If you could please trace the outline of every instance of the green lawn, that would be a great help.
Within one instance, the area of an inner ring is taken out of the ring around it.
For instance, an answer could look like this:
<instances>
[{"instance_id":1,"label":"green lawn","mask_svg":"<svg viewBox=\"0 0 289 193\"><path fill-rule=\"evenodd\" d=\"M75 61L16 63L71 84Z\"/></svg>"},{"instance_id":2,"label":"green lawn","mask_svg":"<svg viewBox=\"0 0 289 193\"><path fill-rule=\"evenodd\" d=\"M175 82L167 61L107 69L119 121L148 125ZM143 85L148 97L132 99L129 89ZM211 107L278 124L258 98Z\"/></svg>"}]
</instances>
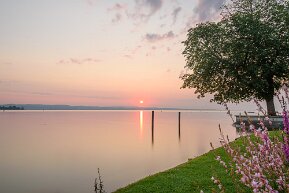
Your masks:
<instances>
[{"instance_id":1,"label":"green lawn","mask_svg":"<svg viewBox=\"0 0 289 193\"><path fill-rule=\"evenodd\" d=\"M248 188L241 184L240 184L238 179L233 180L231 176L227 174L223 166L219 162L215 160L215 155L220 155L225 162L229 159L223 148L221 147L202 155L176 167L163 172L161 172L151 176L149 176L137 182L131 184L126 187L120 189L114 192L117 193L191 193L195 192L198 193L202 190L205 192L214 192L215 189L219 192L218 186L214 184L211 179L212 176L216 177L221 181L225 188L225 192L234 193L251 192ZM241 150L244 150L244 146L243 146L245 138L240 138L230 143L235 147L241 147ZM274 137L281 138L281 131L272 131L269 133L271 138ZM252 135L252 141L257 139Z\"/></svg>"},{"instance_id":2,"label":"green lawn","mask_svg":"<svg viewBox=\"0 0 289 193\"><path fill-rule=\"evenodd\" d=\"M203 155L193 159L172 169L162 172L156 174L145 178L139 181L129 185L116 191L116 193L187 193L198 192L198 193L202 190L205 192L212 192L213 189L218 190L218 187L212 182L211 178L212 176L216 177L221 180L222 184L226 187L226 192L234 193L235 192L249 192L243 190L243 191L239 188L240 184L236 185L226 172L225 170L215 158L214 153L220 156L226 160L228 159L223 148L219 148ZM242 144L240 139L233 142L236 146ZM241 189L244 189L243 185Z\"/></svg>"}]
</instances>

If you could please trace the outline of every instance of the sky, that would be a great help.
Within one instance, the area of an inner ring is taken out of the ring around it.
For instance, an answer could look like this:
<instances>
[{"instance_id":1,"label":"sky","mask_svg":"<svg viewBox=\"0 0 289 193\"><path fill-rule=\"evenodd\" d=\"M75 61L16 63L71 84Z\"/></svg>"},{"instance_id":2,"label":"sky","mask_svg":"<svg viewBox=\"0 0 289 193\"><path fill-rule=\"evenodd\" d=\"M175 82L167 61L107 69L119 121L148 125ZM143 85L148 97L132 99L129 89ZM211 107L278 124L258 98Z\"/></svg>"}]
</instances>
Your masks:
<instances>
[{"instance_id":1,"label":"sky","mask_svg":"<svg viewBox=\"0 0 289 193\"><path fill-rule=\"evenodd\" d=\"M187 30L201 22L218 20L220 18L219 11L225 0L87 0L0 0L0 104L58 104L81 105L110 106L147 106L193 108L215 108L220 106L209 102L210 96L199 100L193 89L180 89L183 81L178 78L185 70L185 59L182 53L184 47L182 43L186 38ZM145 102L139 105L140 100Z\"/></svg>"}]
</instances>

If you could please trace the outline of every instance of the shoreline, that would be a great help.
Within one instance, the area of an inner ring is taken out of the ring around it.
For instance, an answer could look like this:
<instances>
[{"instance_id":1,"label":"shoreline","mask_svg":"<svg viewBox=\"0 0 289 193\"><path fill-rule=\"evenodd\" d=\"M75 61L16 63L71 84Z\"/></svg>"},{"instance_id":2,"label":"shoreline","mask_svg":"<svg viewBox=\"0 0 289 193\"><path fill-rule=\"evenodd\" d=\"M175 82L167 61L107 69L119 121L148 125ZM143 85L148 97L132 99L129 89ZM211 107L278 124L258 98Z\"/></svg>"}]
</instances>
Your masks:
<instances>
[{"instance_id":1,"label":"shoreline","mask_svg":"<svg viewBox=\"0 0 289 193\"><path fill-rule=\"evenodd\" d=\"M226 153L222 147L220 147L191 159L191 158L186 162L176 166L170 169L148 176L130 184L124 187L118 189L113 193L132 193L136 192L141 193L169 193L173 192L178 193L189 193L193 192L200 193L201 190L205 192L209 192L218 187L212 182L211 178L213 175L218 177L226 186L228 192L235 192L234 184L231 178L227 176L225 169L221 166L219 162L215 160L215 154L221 155L223 157L227 157ZM240 144L240 140L236 139L233 143Z\"/></svg>"}]
</instances>

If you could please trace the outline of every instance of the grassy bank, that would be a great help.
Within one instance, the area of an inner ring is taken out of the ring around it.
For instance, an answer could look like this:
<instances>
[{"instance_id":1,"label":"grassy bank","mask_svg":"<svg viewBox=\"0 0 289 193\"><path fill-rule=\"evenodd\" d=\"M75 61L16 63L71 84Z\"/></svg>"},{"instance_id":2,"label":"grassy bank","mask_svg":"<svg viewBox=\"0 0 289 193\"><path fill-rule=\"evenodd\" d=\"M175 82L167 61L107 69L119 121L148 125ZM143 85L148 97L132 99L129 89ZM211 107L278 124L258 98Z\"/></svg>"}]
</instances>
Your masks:
<instances>
[{"instance_id":1,"label":"grassy bank","mask_svg":"<svg viewBox=\"0 0 289 193\"><path fill-rule=\"evenodd\" d=\"M228 175L223 167L219 162L215 160L215 155L220 155L225 162L229 159L223 148L221 147L202 155L176 167L169 170L152 175L118 190L114 193L194 193L194 192L198 193L202 190L205 192L211 192L215 190L219 193L217 185L213 184L211 177L213 176L221 180L222 184L225 188L225 192L234 193L251 192L248 188L238 182L240 180L233 180L231 176ZM232 146L244 148L243 143L244 138L240 138L232 142L231 141ZM275 137L281 139L281 131L269 131L270 138ZM252 140L257 140L253 135Z\"/></svg>"},{"instance_id":2,"label":"grassy bank","mask_svg":"<svg viewBox=\"0 0 289 193\"><path fill-rule=\"evenodd\" d=\"M145 178L137 182L120 189L115 192L118 193L191 193L196 192L200 193L201 189L205 192L212 192L213 189L218 189L217 185L214 185L211 179L212 176L216 177L221 180L222 184L226 187L226 192L244 192L239 189L234 184L233 180L227 175L225 170L215 158L214 154L220 155L224 160L228 159L223 148L218 148L213 151L211 151L203 155L193 159L185 163L174 168ZM233 142L236 145L241 145L241 141L240 139Z\"/></svg>"}]
</instances>

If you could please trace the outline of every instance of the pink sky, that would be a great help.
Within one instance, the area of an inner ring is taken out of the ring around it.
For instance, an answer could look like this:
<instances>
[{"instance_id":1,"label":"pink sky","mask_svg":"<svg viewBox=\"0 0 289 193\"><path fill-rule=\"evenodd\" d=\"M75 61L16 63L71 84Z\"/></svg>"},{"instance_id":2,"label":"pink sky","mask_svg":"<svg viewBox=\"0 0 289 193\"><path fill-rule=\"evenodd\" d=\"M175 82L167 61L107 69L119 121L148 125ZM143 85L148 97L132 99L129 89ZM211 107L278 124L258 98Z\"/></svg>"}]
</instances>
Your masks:
<instances>
[{"instance_id":1,"label":"pink sky","mask_svg":"<svg viewBox=\"0 0 289 193\"><path fill-rule=\"evenodd\" d=\"M220 106L208 102L210 97L200 100L196 99L193 89L180 89L182 82L179 78L180 74L184 72L185 60L182 54L184 48L181 42L186 39L186 31L200 22L219 19L218 9L224 0L195 0L191 1L183 0L109 0L42 0L13 0L0 2L1 23L0 40L0 104L13 103L52 104L89 105L107 106L112 105L124 106L131 105L139 105L139 100L144 100L144 106L199 108L214 108Z\"/></svg>"}]
</instances>

